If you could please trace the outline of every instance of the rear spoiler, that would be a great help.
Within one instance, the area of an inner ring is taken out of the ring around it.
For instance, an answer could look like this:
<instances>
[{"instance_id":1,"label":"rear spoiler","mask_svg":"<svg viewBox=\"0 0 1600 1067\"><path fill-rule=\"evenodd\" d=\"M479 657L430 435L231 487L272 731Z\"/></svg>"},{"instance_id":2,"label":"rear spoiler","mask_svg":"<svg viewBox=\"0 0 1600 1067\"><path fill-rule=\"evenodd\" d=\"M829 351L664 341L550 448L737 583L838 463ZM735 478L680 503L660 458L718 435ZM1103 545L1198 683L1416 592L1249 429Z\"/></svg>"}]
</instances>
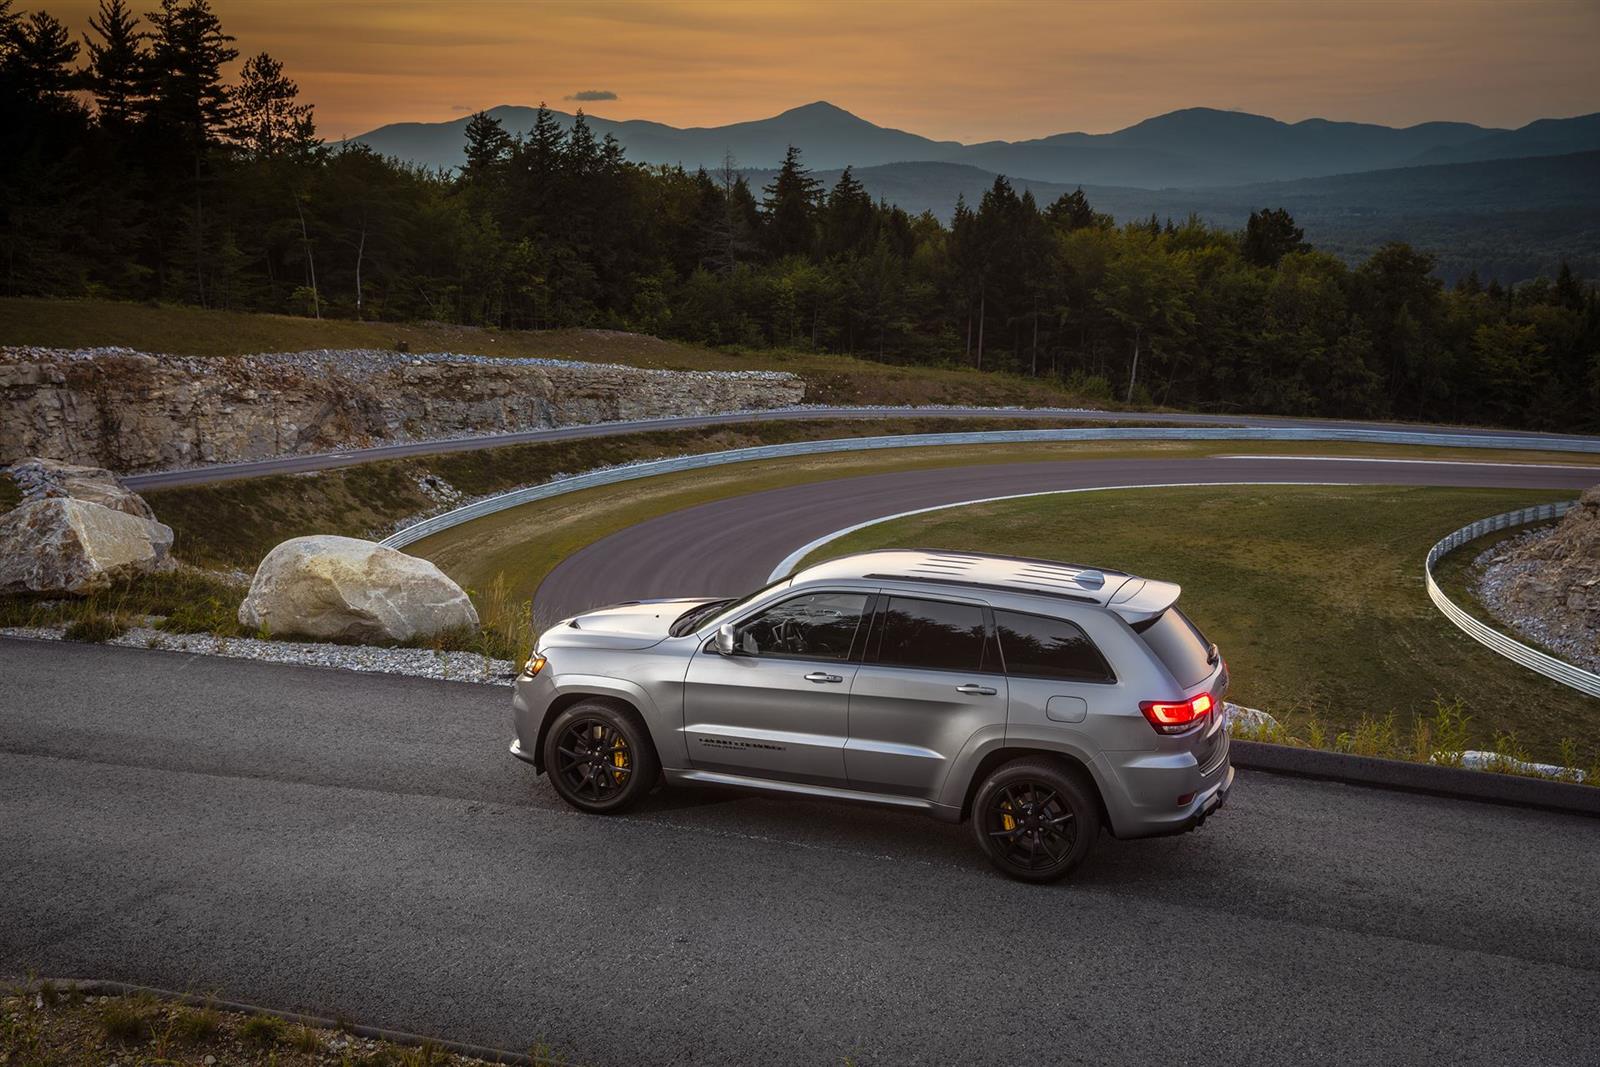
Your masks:
<instances>
[{"instance_id":1,"label":"rear spoiler","mask_svg":"<svg viewBox=\"0 0 1600 1067\"><path fill-rule=\"evenodd\" d=\"M1131 625L1135 625L1152 620L1174 605L1181 592L1181 587L1174 583L1133 577L1126 580L1111 596L1106 605Z\"/></svg>"}]
</instances>

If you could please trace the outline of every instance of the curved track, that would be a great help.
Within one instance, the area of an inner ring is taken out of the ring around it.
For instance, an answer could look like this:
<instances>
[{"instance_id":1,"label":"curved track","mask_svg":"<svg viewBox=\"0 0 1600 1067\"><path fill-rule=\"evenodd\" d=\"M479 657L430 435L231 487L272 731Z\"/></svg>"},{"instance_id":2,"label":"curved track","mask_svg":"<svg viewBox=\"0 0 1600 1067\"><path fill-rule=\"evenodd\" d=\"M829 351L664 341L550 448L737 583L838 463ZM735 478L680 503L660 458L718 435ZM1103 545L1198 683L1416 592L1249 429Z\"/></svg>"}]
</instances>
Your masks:
<instances>
[{"instance_id":1,"label":"curved track","mask_svg":"<svg viewBox=\"0 0 1600 1067\"><path fill-rule=\"evenodd\" d=\"M1548 441L1573 440L1579 435L1542 434L1401 423L1271 417L1039 408L952 407L926 408L899 407L811 407L776 409L758 412L659 418L534 430L456 439L397 443L366 448L128 475L122 480L135 491L210 483L264 475L298 473L352 466L374 461L495 448L514 444L544 443L652 431L689 429L756 421L905 418L910 417L1075 419L1093 422L1265 427L1400 430L1413 433L1442 434L1468 433L1490 440Z\"/></svg>"},{"instance_id":2,"label":"curved track","mask_svg":"<svg viewBox=\"0 0 1600 1067\"><path fill-rule=\"evenodd\" d=\"M909 510L1002 495L1062 489L1225 482L1383 484L1577 490L1600 481L1600 471L1593 467L1546 467L1478 462L1384 461L1274 457L1213 457L1205 459L1153 459L1008 463L897 472L813 482L724 499L661 515L596 541L568 557L547 576L534 597L535 618L546 623L599 604L658 596L743 593L765 583L774 566L796 548L845 526Z\"/></svg>"}]
</instances>

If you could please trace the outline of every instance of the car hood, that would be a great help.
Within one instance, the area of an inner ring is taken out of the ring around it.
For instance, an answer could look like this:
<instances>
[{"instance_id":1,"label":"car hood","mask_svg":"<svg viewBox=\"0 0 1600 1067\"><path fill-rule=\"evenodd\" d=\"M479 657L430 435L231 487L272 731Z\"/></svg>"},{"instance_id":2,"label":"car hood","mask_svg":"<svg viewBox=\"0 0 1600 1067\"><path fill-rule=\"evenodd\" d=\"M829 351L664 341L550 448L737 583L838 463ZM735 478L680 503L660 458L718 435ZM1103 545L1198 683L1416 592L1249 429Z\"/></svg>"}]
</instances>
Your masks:
<instances>
[{"instance_id":1,"label":"car hood","mask_svg":"<svg viewBox=\"0 0 1600 1067\"><path fill-rule=\"evenodd\" d=\"M691 607L718 598L698 597L634 601L598 608L563 621L541 634L539 648L583 646L625 649L648 648L666 638L673 622Z\"/></svg>"}]
</instances>

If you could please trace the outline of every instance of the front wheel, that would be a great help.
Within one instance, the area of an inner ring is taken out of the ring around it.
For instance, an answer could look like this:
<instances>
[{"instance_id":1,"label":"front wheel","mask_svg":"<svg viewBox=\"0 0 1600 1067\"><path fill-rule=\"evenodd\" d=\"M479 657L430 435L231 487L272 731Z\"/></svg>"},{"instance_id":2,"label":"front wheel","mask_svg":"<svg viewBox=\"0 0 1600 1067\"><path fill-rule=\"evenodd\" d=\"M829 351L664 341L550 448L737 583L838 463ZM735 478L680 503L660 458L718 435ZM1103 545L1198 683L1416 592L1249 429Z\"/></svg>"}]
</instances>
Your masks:
<instances>
[{"instance_id":1,"label":"front wheel","mask_svg":"<svg viewBox=\"0 0 1600 1067\"><path fill-rule=\"evenodd\" d=\"M651 790L660 772L657 757L644 725L636 716L608 704L583 702L560 713L545 734L544 764L559 795L572 806L590 813L617 813L633 805Z\"/></svg>"},{"instance_id":2,"label":"front wheel","mask_svg":"<svg viewBox=\"0 0 1600 1067\"><path fill-rule=\"evenodd\" d=\"M993 771L981 786L973 804L972 822L980 846L997 868L1009 876L1024 881L1039 883L1057 881L1071 872L1088 854L1100 831L1100 812L1097 800L1079 779L1053 760L1021 759L1006 764Z\"/></svg>"}]
</instances>

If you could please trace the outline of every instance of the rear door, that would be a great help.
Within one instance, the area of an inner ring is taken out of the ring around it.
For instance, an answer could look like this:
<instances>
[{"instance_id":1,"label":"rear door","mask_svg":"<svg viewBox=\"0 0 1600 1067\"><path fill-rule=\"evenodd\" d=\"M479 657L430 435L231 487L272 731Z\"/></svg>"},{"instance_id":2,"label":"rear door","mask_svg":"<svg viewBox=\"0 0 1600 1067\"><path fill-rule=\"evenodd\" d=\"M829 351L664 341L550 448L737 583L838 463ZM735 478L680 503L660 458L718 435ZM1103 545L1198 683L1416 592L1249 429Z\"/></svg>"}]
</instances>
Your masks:
<instances>
[{"instance_id":1,"label":"rear door","mask_svg":"<svg viewBox=\"0 0 1600 1067\"><path fill-rule=\"evenodd\" d=\"M845 752L846 771L852 788L935 799L951 763L974 732L984 726L1006 722L1007 686L994 646L988 605L975 600L882 592L849 700L849 739Z\"/></svg>"},{"instance_id":2,"label":"rear door","mask_svg":"<svg viewBox=\"0 0 1600 1067\"><path fill-rule=\"evenodd\" d=\"M857 670L852 656L865 636L871 594L859 591L821 591L786 598L735 622L735 655L720 655L709 642L694 657L686 674L684 727L689 759L697 768L835 786L845 784L844 748L847 736L849 690Z\"/></svg>"}]
</instances>

